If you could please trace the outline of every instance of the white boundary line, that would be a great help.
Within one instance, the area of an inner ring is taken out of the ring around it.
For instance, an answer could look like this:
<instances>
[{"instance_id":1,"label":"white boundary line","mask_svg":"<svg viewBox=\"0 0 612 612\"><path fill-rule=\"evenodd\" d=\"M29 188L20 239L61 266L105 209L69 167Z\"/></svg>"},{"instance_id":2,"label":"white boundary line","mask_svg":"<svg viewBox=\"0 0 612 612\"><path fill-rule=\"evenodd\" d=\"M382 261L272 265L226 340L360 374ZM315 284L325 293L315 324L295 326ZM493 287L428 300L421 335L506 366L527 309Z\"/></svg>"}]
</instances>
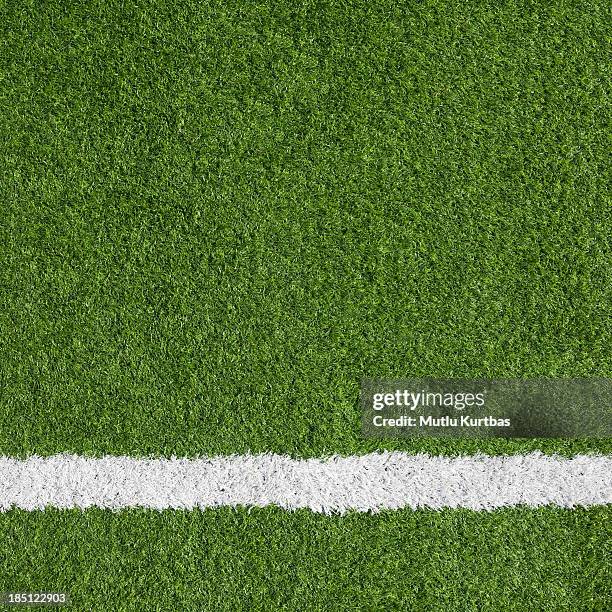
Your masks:
<instances>
[{"instance_id":1,"label":"white boundary line","mask_svg":"<svg viewBox=\"0 0 612 612\"><path fill-rule=\"evenodd\" d=\"M115 510L136 507L158 509L187 509L226 506L278 506L285 509L307 508L325 514L405 508L464 508L484 510L513 506L537 507L551 505L567 508L612 504L612 457L583 455L568 459L536 452L527 455L442 457L398 452L382 452L369 455L298 460L278 455L242 455L188 459L153 459L110 456L95 458L64 454L44 458L33 456L26 459L0 457L0 512L11 509L40 510L50 506L61 509L98 507Z\"/></svg>"}]
</instances>

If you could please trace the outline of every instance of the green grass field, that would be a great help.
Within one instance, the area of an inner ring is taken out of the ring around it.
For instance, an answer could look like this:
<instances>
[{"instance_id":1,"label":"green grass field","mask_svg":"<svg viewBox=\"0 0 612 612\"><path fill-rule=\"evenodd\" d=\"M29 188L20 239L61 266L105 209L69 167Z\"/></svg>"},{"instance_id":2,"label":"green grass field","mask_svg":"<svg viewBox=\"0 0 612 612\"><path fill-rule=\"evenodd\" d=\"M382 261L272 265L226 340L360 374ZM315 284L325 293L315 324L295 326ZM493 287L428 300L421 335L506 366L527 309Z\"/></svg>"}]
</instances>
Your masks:
<instances>
[{"instance_id":1,"label":"green grass field","mask_svg":"<svg viewBox=\"0 0 612 612\"><path fill-rule=\"evenodd\" d=\"M440 454L525 452L612 453L611 439L510 441L368 440L361 438L357 399L361 377L610 377L612 370L610 160L610 7L604 1L461 2L452 0L308 2L81 2L0 0L0 455L73 453L189 456L269 451L299 456L362 453L381 448ZM73 609L124 610L324 610L603 610L610 594L610 509L398 512L330 517L268 509L179 512L13 511L0 515L0 591L63 588L73 594Z\"/></svg>"},{"instance_id":2,"label":"green grass field","mask_svg":"<svg viewBox=\"0 0 612 612\"><path fill-rule=\"evenodd\" d=\"M485 610L544 611L605 610L609 597L609 560L604 545L612 536L609 510L515 509L492 513L478 513L464 510L384 512L378 515L318 516L306 511L291 513L270 508L247 512L224 509L202 512L163 512L128 511L116 514L95 510L36 513L14 512L2 521L10 531L2 545L11 550L11 559L2 566L3 585L70 590L76 609L193 610L450 610L473 611Z\"/></svg>"}]
</instances>

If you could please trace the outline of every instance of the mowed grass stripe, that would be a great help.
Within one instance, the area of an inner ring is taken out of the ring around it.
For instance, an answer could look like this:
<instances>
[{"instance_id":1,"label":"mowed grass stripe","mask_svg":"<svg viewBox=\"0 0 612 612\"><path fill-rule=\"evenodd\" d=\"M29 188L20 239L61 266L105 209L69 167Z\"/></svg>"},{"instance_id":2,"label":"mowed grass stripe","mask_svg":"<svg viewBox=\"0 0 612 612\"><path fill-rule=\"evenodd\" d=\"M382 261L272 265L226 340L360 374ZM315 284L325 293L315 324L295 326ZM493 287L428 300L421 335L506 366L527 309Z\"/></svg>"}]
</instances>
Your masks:
<instances>
[{"instance_id":1,"label":"mowed grass stripe","mask_svg":"<svg viewBox=\"0 0 612 612\"><path fill-rule=\"evenodd\" d=\"M59 455L46 458L32 457L25 460L0 458L0 509L5 511L15 507L28 510L42 510L48 507L85 509L95 507L117 510L138 507L162 510L234 506L260 507L275 505L288 510L309 509L315 512L343 514L351 510L363 512L405 508L467 508L481 511L510 506L551 506L570 507L612 504L612 458L604 456L579 456L569 459L537 454L492 457L481 455L450 458L392 452L357 456L302 460L271 454L188 459L141 459L109 456L97 459L73 455Z\"/></svg>"}]
</instances>

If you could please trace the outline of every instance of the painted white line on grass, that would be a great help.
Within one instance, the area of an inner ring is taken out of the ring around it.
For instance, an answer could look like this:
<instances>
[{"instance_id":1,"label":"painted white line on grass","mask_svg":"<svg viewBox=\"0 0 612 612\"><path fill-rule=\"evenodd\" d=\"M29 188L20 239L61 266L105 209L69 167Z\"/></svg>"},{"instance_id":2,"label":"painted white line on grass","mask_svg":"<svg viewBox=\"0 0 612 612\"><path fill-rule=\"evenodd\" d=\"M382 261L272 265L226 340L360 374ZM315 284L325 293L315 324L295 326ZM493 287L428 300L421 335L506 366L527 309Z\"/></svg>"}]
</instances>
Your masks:
<instances>
[{"instance_id":1,"label":"painted white line on grass","mask_svg":"<svg viewBox=\"0 0 612 612\"><path fill-rule=\"evenodd\" d=\"M316 512L341 514L351 510L376 512L384 509L413 508L465 508L483 510L522 505L533 507L552 505L568 508L612 503L612 456L577 456L569 459L536 453L526 455L446 457L389 452L368 455L298 460L271 454L188 459L153 459L113 456L90 458L74 455L57 455L46 458L33 456L24 460L0 457L0 512L15 508L36 510L52 507L64 509L97 507L115 510L136 507L159 509L187 509L226 506L260 506L274 505L287 509L308 508Z\"/></svg>"}]
</instances>

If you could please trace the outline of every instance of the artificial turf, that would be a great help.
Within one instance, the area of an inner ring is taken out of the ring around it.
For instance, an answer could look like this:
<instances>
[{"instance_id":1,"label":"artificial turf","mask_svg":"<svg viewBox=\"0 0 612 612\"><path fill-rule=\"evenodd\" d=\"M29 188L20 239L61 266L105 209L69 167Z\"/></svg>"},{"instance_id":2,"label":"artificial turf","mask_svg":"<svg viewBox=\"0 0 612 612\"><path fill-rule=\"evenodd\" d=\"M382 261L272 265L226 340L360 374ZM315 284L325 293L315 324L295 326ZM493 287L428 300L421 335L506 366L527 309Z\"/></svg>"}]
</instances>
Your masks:
<instances>
[{"instance_id":1,"label":"artificial turf","mask_svg":"<svg viewBox=\"0 0 612 612\"><path fill-rule=\"evenodd\" d=\"M1 115L0 360L2 371L0 451L15 454L53 451L188 454L271 450L296 454L361 451L372 446L360 439L356 401L360 377L610 376L611 365L609 201L606 197L607 9L604 2L475 3L447 2L400 3L390 1L370 3L154 3L86 2L66 8L57 2L2 3Z\"/></svg>"},{"instance_id":2,"label":"artificial turf","mask_svg":"<svg viewBox=\"0 0 612 612\"><path fill-rule=\"evenodd\" d=\"M320 516L307 511L289 512L273 508L238 511L228 508L202 512L163 512L131 510L115 514L100 510L77 511L15 512L0 516L3 532L0 560L0 590L62 590L70 592L74 609L85 610L379 610L556 612L605 610L610 594L610 575L606 547L601 545L612 537L609 510L517 509L481 513L465 510L384 512L378 515Z\"/></svg>"},{"instance_id":3,"label":"artificial turf","mask_svg":"<svg viewBox=\"0 0 612 612\"><path fill-rule=\"evenodd\" d=\"M79 2L2 0L0 9L0 454L54 453L188 455L271 451L306 456L390 448L452 454L460 452L612 452L611 440L528 441L363 440L357 399L361 377L609 377L612 370L610 300L609 68L610 8L604 1L461 2L452 0L299 2ZM240 537L255 542L247 559L262 554L244 589L236 585L227 602L255 601L258 581L263 603L296 601L288 590L302 579L306 601L318 605L338 580L348 610L351 592L368 609L366 590L377 589L370 608L432 600L435 583L401 579L415 554L436 576L438 555L453 605L462 590L469 605L493 592L502 611L533 600L542 609L598 609L589 579L604 570L602 509L571 513L550 510L471 515L401 513L339 520L265 510L251 516L222 510L199 515L11 512L0 520L30 557L5 549L10 581L39 585L65 574L85 608L103 600L103 590L136 589L152 609L220 601L215 575L241 580ZM300 532L305 555L292 581L278 579L264 540ZM213 559L232 559L216 572L198 546L218 520L226 528ZM185 581L163 591L157 581L166 559ZM127 552L105 550L105 538L123 529ZM309 538L323 542L330 532L336 552L307 548ZM532 527L541 535L532 558L526 539ZM474 591L461 569L466 563L478 577ZM443 538L454 538L456 556L445 556ZM61 568L52 553L55 539L64 555ZM315 579L326 561L331 565L321 586ZM141 537L150 556L135 550ZM478 552L491 546L489 561Z\"/></svg>"}]
</instances>

